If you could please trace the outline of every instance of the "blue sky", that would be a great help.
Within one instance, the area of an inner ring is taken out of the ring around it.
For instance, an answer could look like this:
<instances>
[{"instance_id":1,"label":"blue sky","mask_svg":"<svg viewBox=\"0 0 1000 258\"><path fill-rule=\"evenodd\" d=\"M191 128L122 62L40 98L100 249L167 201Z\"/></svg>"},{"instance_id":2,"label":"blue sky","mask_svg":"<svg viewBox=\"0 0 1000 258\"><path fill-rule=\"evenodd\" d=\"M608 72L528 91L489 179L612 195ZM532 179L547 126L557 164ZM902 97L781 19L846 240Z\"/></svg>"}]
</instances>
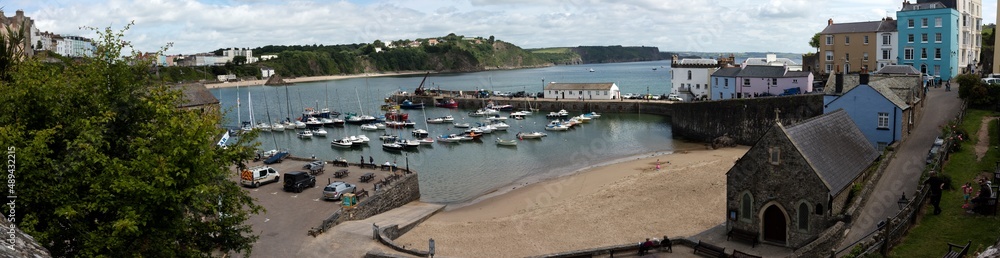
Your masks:
<instances>
[{"instance_id":1,"label":"blue sky","mask_svg":"<svg viewBox=\"0 0 1000 258\"><path fill-rule=\"evenodd\" d=\"M894 18L902 0L854 0L832 1L779 0L657 0L612 1L608 0L471 0L453 1L409 0L347 1L277 0L15 0L1 3L8 17L19 8L34 20L38 29L65 35L96 36L92 31L80 30L81 26L120 28L132 20L135 24L125 37L140 51L154 51L172 42L169 54L190 54L211 51L219 48L279 45L369 43L377 39L385 41L443 36L452 33L468 36L491 36L527 48L590 45L656 46L665 51L745 52L753 51L788 52L802 53L812 51L807 42L813 34L822 30L830 17L836 22L877 20L887 15ZM995 23L996 1L983 1L984 24Z\"/></svg>"}]
</instances>

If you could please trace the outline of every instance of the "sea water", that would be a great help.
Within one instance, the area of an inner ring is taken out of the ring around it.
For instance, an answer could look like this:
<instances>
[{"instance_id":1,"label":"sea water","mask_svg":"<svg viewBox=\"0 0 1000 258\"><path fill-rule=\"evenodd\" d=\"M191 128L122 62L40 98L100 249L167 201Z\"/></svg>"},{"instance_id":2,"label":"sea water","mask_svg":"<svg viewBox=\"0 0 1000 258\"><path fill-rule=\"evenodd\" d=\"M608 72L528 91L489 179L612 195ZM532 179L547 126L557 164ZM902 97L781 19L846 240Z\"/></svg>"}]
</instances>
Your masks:
<instances>
[{"instance_id":1,"label":"sea water","mask_svg":"<svg viewBox=\"0 0 1000 258\"><path fill-rule=\"evenodd\" d=\"M553 110L542 110L523 120L507 119L510 129L484 135L480 141L423 145L413 151L393 152L383 151L378 136L387 133L411 139L412 128L380 131L363 131L356 125L346 125L342 128L326 128L328 136L300 140L290 128L282 132L262 132L258 139L261 149L288 149L292 155L330 160L342 157L353 163L372 158L378 164L389 162L420 172L421 200L426 202L451 203L467 201L502 188L507 189L512 186L567 174L585 168L633 156L674 150L679 143L673 140L670 125L666 117L644 114L606 114L566 131L545 131L544 126L550 121L544 115ZM237 116L247 122L251 108L255 121L276 121L300 116L304 107L328 108L338 111L378 115L384 113L378 109L390 92L413 91L423 80L424 76L378 77L299 83L286 87L258 86L210 89L221 102L225 113L225 126L236 127ZM539 92L543 82L615 82L624 93L663 94L669 92L669 61L560 66L530 69L504 70L468 73L432 74L424 82L424 87L450 90L474 90ZM425 124L424 119L452 115L456 123L475 123L483 121L482 117L469 117L468 112L480 107L461 107L457 109L436 108L429 102L426 110L404 110L418 127L427 129L432 137L465 131L450 124ZM361 133L372 139L368 147L345 149L332 147L329 141ZM516 139L516 132L547 132L545 138L519 140L516 147L495 145L495 138ZM239 115L236 107L237 95L240 103Z\"/></svg>"}]
</instances>

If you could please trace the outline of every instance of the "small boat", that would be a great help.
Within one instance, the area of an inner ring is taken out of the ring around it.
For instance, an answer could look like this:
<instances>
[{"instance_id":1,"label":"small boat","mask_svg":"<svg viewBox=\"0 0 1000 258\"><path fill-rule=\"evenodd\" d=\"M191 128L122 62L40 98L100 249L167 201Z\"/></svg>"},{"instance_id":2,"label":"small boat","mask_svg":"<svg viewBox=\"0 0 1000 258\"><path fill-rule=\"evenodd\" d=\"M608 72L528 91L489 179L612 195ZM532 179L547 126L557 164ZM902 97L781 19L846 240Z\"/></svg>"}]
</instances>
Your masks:
<instances>
[{"instance_id":1,"label":"small boat","mask_svg":"<svg viewBox=\"0 0 1000 258\"><path fill-rule=\"evenodd\" d=\"M569 129L569 127L564 125L560 125L550 125L545 127L545 130L554 131L565 131Z\"/></svg>"},{"instance_id":2,"label":"small boat","mask_svg":"<svg viewBox=\"0 0 1000 258\"><path fill-rule=\"evenodd\" d=\"M496 129L494 130L505 131L511 126L503 122L496 122L490 125Z\"/></svg>"},{"instance_id":3,"label":"small boat","mask_svg":"<svg viewBox=\"0 0 1000 258\"><path fill-rule=\"evenodd\" d=\"M400 151L404 149L404 146L394 142L389 142L391 143L383 143L382 146L383 150L388 151L392 151L396 152Z\"/></svg>"},{"instance_id":4,"label":"small boat","mask_svg":"<svg viewBox=\"0 0 1000 258\"><path fill-rule=\"evenodd\" d=\"M538 139L547 136L547 134L540 132L531 132L527 133L519 132L516 136L521 139Z\"/></svg>"},{"instance_id":5,"label":"small boat","mask_svg":"<svg viewBox=\"0 0 1000 258\"><path fill-rule=\"evenodd\" d=\"M342 127L345 125L346 121L342 119L336 118L332 118L332 125L336 127Z\"/></svg>"},{"instance_id":6,"label":"small boat","mask_svg":"<svg viewBox=\"0 0 1000 258\"><path fill-rule=\"evenodd\" d=\"M381 130L385 130L386 128L386 124L382 123L374 123L373 125L377 128L375 129Z\"/></svg>"},{"instance_id":7,"label":"small boat","mask_svg":"<svg viewBox=\"0 0 1000 258\"><path fill-rule=\"evenodd\" d=\"M440 142L447 143L451 143L458 142L464 139L460 136L455 134L451 134L446 136L444 135L439 136L437 140Z\"/></svg>"},{"instance_id":8,"label":"small boat","mask_svg":"<svg viewBox=\"0 0 1000 258\"><path fill-rule=\"evenodd\" d=\"M458 108L458 103L453 99L446 99L448 100L443 100L436 103L435 106L439 107L448 108Z\"/></svg>"},{"instance_id":9,"label":"small boat","mask_svg":"<svg viewBox=\"0 0 1000 258\"><path fill-rule=\"evenodd\" d=\"M373 124L363 124L365 125L361 125L360 128L361 130L372 131L378 130L377 126Z\"/></svg>"},{"instance_id":10,"label":"small boat","mask_svg":"<svg viewBox=\"0 0 1000 258\"><path fill-rule=\"evenodd\" d=\"M508 146L517 146L517 140L504 140L500 138L496 138L496 143L497 145Z\"/></svg>"},{"instance_id":11,"label":"small boat","mask_svg":"<svg viewBox=\"0 0 1000 258\"><path fill-rule=\"evenodd\" d=\"M313 135L311 131L307 130L302 130L304 131L300 131L297 133L297 137L304 139L311 139L311 138Z\"/></svg>"},{"instance_id":12,"label":"small boat","mask_svg":"<svg viewBox=\"0 0 1000 258\"><path fill-rule=\"evenodd\" d=\"M283 132L285 128L281 123L273 123L271 126L271 130L274 131L276 131Z\"/></svg>"},{"instance_id":13,"label":"small boat","mask_svg":"<svg viewBox=\"0 0 1000 258\"><path fill-rule=\"evenodd\" d=\"M434 124L439 124L444 122L445 121L441 118L430 118L426 120L427 123Z\"/></svg>"},{"instance_id":14,"label":"small boat","mask_svg":"<svg viewBox=\"0 0 1000 258\"><path fill-rule=\"evenodd\" d=\"M493 115L493 116L487 118L488 121L504 121L508 119L508 117L504 116L497 115Z\"/></svg>"},{"instance_id":15,"label":"small boat","mask_svg":"<svg viewBox=\"0 0 1000 258\"><path fill-rule=\"evenodd\" d=\"M323 126L323 123L318 119L314 117L307 117L305 123L307 128L315 128Z\"/></svg>"},{"instance_id":16,"label":"small boat","mask_svg":"<svg viewBox=\"0 0 1000 258\"><path fill-rule=\"evenodd\" d=\"M454 118L450 115L446 115L448 116L442 117L443 122L448 123L452 123L454 122Z\"/></svg>"},{"instance_id":17,"label":"small boat","mask_svg":"<svg viewBox=\"0 0 1000 258\"><path fill-rule=\"evenodd\" d=\"M400 145L401 145L405 148L414 148L419 147L419 146L421 143L415 140L409 140L399 139L395 142Z\"/></svg>"},{"instance_id":18,"label":"small boat","mask_svg":"<svg viewBox=\"0 0 1000 258\"><path fill-rule=\"evenodd\" d=\"M393 142L397 140L398 138L399 137L395 135L391 135L387 133L386 133L382 135L378 138L384 142Z\"/></svg>"},{"instance_id":19,"label":"small boat","mask_svg":"<svg viewBox=\"0 0 1000 258\"><path fill-rule=\"evenodd\" d=\"M325 129L321 128L316 128L311 131L313 135L320 137L326 137L327 133L327 132Z\"/></svg>"},{"instance_id":20,"label":"small boat","mask_svg":"<svg viewBox=\"0 0 1000 258\"><path fill-rule=\"evenodd\" d=\"M413 129L412 135L418 137L425 137L430 134L429 133L427 130L421 129L415 129L414 131Z\"/></svg>"},{"instance_id":21,"label":"small boat","mask_svg":"<svg viewBox=\"0 0 1000 258\"><path fill-rule=\"evenodd\" d=\"M470 131L472 132L467 132L461 135L463 138L463 140L473 140L478 139L483 135L482 133L478 133L474 131Z\"/></svg>"},{"instance_id":22,"label":"small boat","mask_svg":"<svg viewBox=\"0 0 1000 258\"><path fill-rule=\"evenodd\" d=\"M360 140L361 143L363 143L367 144L370 140L366 135L359 135L355 137L359 140Z\"/></svg>"},{"instance_id":23,"label":"small boat","mask_svg":"<svg viewBox=\"0 0 1000 258\"><path fill-rule=\"evenodd\" d=\"M432 144L435 142L434 138L428 137L424 137L426 138L417 139L416 141L420 143L425 145Z\"/></svg>"},{"instance_id":24,"label":"small boat","mask_svg":"<svg viewBox=\"0 0 1000 258\"><path fill-rule=\"evenodd\" d=\"M283 121L282 124L285 129L294 129L296 128L294 123L291 122L287 120L285 121Z\"/></svg>"},{"instance_id":25,"label":"small boat","mask_svg":"<svg viewBox=\"0 0 1000 258\"><path fill-rule=\"evenodd\" d=\"M551 112L545 117L566 117L570 114L565 110L561 110L558 112Z\"/></svg>"},{"instance_id":26,"label":"small boat","mask_svg":"<svg viewBox=\"0 0 1000 258\"><path fill-rule=\"evenodd\" d=\"M272 128L270 124L261 122L256 125L255 128L261 131L265 131L267 132L271 131Z\"/></svg>"},{"instance_id":27,"label":"small boat","mask_svg":"<svg viewBox=\"0 0 1000 258\"><path fill-rule=\"evenodd\" d=\"M295 128L298 129L306 128L307 126L307 124L301 121L294 121L294 123L293 123Z\"/></svg>"},{"instance_id":28,"label":"small boat","mask_svg":"<svg viewBox=\"0 0 1000 258\"><path fill-rule=\"evenodd\" d=\"M505 105L491 105L488 107L486 108L500 111L512 111L514 107L513 106L508 104L503 104Z\"/></svg>"},{"instance_id":29,"label":"small boat","mask_svg":"<svg viewBox=\"0 0 1000 258\"><path fill-rule=\"evenodd\" d=\"M335 126L334 120L330 118L325 118L325 117L319 119L323 126L327 127L331 127Z\"/></svg>"},{"instance_id":30,"label":"small boat","mask_svg":"<svg viewBox=\"0 0 1000 258\"><path fill-rule=\"evenodd\" d=\"M573 118L577 120L578 120L583 123L587 123L591 121L592 118L588 116L582 114Z\"/></svg>"},{"instance_id":31,"label":"small boat","mask_svg":"<svg viewBox=\"0 0 1000 258\"><path fill-rule=\"evenodd\" d=\"M589 68L589 72L595 72L595 70L591 68L590 70Z\"/></svg>"},{"instance_id":32,"label":"small boat","mask_svg":"<svg viewBox=\"0 0 1000 258\"><path fill-rule=\"evenodd\" d=\"M424 107L424 103L413 103L413 102L409 100L405 100L400 104L399 105L400 109L423 109Z\"/></svg>"},{"instance_id":33,"label":"small boat","mask_svg":"<svg viewBox=\"0 0 1000 258\"><path fill-rule=\"evenodd\" d=\"M480 128L476 127L474 127L466 130L465 133L483 134L483 132Z\"/></svg>"},{"instance_id":34,"label":"small boat","mask_svg":"<svg viewBox=\"0 0 1000 258\"><path fill-rule=\"evenodd\" d=\"M456 128L469 128L470 126L470 124L468 123L455 123L454 126Z\"/></svg>"},{"instance_id":35,"label":"small boat","mask_svg":"<svg viewBox=\"0 0 1000 258\"><path fill-rule=\"evenodd\" d=\"M600 118L601 115L599 113L595 112L591 112L584 115L591 117L592 118Z\"/></svg>"},{"instance_id":36,"label":"small boat","mask_svg":"<svg viewBox=\"0 0 1000 258\"><path fill-rule=\"evenodd\" d=\"M343 139L331 141L331 146L335 147L346 148L350 148L355 144L348 138L343 138Z\"/></svg>"},{"instance_id":37,"label":"small boat","mask_svg":"<svg viewBox=\"0 0 1000 258\"><path fill-rule=\"evenodd\" d=\"M413 128L415 125L415 123L407 120L408 121L404 121L403 124L404 127Z\"/></svg>"}]
</instances>

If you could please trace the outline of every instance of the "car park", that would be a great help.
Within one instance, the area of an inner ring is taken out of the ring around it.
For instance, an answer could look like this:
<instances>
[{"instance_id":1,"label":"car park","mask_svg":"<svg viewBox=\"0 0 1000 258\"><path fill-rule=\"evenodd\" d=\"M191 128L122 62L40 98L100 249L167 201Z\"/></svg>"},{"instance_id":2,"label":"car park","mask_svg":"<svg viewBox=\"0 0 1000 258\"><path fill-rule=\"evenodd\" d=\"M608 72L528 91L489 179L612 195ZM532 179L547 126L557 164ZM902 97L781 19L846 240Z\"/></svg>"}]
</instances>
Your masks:
<instances>
[{"instance_id":1,"label":"car park","mask_svg":"<svg viewBox=\"0 0 1000 258\"><path fill-rule=\"evenodd\" d=\"M339 181L334 181L326 186L323 191L323 196L321 197L325 200L339 200L343 194L348 193L354 193L356 190L356 186L345 182Z\"/></svg>"},{"instance_id":2,"label":"car park","mask_svg":"<svg viewBox=\"0 0 1000 258\"><path fill-rule=\"evenodd\" d=\"M283 190L289 192L301 193L303 189L308 188L315 187L316 181L315 176L303 171L287 172L284 177L284 181Z\"/></svg>"},{"instance_id":3,"label":"car park","mask_svg":"<svg viewBox=\"0 0 1000 258\"><path fill-rule=\"evenodd\" d=\"M259 166L245 169L240 173L241 180L240 181L242 185L256 188L261 185L269 183L278 182L280 179L279 173L273 168L268 166Z\"/></svg>"}]
</instances>

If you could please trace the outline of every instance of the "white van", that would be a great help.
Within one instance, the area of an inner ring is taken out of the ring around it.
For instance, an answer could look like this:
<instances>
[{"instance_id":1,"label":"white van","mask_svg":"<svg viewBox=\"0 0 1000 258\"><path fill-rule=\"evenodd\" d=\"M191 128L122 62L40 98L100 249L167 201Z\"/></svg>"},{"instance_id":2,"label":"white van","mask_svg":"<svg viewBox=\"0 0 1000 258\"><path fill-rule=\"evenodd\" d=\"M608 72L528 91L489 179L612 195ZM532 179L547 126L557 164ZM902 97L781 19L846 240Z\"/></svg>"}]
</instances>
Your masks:
<instances>
[{"instance_id":1,"label":"white van","mask_svg":"<svg viewBox=\"0 0 1000 258\"><path fill-rule=\"evenodd\" d=\"M270 167L266 166L257 166L241 171L241 184L245 186L258 187L263 184L277 182L279 181L279 173L274 169Z\"/></svg>"}]
</instances>

